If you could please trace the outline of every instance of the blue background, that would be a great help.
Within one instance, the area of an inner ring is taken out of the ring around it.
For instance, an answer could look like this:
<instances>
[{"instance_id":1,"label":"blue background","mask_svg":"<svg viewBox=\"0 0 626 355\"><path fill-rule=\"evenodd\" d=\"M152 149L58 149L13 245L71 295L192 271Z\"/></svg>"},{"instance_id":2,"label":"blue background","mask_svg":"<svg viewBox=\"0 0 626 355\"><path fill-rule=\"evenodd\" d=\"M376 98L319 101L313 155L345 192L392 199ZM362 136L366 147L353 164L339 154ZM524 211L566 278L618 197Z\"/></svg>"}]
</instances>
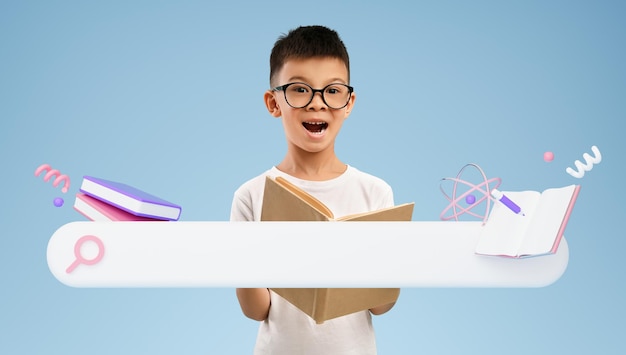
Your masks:
<instances>
[{"instance_id":1,"label":"blue background","mask_svg":"<svg viewBox=\"0 0 626 355\"><path fill-rule=\"evenodd\" d=\"M394 188L396 203L416 201L415 221L437 220L448 203L438 189L441 177L453 177L466 162L478 163L489 177L500 176L503 190L538 190L578 183L583 187L566 232L571 255L567 271L554 285L537 289L404 289L393 311L374 318L380 354L537 353L618 353L623 344L625 277L622 177L626 147L622 135L626 88L626 6L620 1L431 2L267 2L137 1L131 2L3 1L0 5L0 160L2 195L0 210L0 354L178 354L250 354L256 337L257 323L242 316L233 289L78 289L64 286L50 274L46 261L47 240L62 224L84 219L70 207L83 175L92 175L132 184L183 206L182 220L227 220L233 191L243 182L282 160L286 148L280 122L267 113L261 98L268 85L269 53L278 35L300 25L321 24L338 30L349 50L357 102L338 139L336 152L343 161L387 180ZM596 144L604 159L579 181L564 172ZM32 173L45 162L73 179L67 195ZM542 161L545 150L556 153L552 163ZM66 205L56 209L51 201L61 195ZM481 182L468 171L466 180Z\"/></svg>"}]
</instances>

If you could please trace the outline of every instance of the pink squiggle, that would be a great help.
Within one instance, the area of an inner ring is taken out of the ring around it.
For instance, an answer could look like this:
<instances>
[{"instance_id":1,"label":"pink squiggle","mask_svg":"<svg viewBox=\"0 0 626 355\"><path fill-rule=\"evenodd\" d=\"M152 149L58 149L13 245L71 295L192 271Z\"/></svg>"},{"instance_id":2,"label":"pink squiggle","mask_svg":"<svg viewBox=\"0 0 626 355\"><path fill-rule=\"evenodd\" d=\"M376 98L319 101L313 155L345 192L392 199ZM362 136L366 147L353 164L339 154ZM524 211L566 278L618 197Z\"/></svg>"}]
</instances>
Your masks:
<instances>
[{"instance_id":1,"label":"pink squiggle","mask_svg":"<svg viewBox=\"0 0 626 355\"><path fill-rule=\"evenodd\" d=\"M47 171L51 169L51 166L47 164L41 164L35 171L35 175L36 177L39 176L42 171Z\"/></svg>"},{"instance_id":2,"label":"pink squiggle","mask_svg":"<svg viewBox=\"0 0 626 355\"><path fill-rule=\"evenodd\" d=\"M41 164L35 171L35 176L39 176L43 171L47 171L44 177L44 181L48 181L54 176L56 176L52 186L57 187L63 180L64 184L62 188L62 192L65 193L69 190L70 184L70 180L68 176L60 173L60 171L51 168L51 166L47 164Z\"/></svg>"},{"instance_id":3,"label":"pink squiggle","mask_svg":"<svg viewBox=\"0 0 626 355\"><path fill-rule=\"evenodd\" d=\"M52 169L46 173L44 177L44 181L49 181L51 177L56 176L57 176L61 175L60 171L55 169Z\"/></svg>"},{"instance_id":4,"label":"pink squiggle","mask_svg":"<svg viewBox=\"0 0 626 355\"><path fill-rule=\"evenodd\" d=\"M56 187L60 184L61 181L64 181L64 184L61 190L62 190L63 193L67 193L68 190L70 186L70 180L68 176L66 175L61 175L57 177L53 183L53 186Z\"/></svg>"}]
</instances>

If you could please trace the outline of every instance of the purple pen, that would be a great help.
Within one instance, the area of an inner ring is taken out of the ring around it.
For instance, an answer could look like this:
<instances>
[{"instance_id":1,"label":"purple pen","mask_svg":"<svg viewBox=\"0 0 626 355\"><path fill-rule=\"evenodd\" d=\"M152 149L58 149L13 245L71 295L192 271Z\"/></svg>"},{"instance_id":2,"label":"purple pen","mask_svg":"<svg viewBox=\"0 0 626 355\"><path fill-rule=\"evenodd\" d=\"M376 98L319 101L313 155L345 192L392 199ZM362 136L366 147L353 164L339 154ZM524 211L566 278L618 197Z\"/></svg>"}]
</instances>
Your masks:
<instances>
[{"instance_id":1,"label":"purple pen","mask_svg":"<svg viewBox=\"0 0 626 355\"><path fill-rule=\"evenodd\" d=\"M505 195L500 191L496 189L491 190L491 195L496 199L502 203L512 211L516 214L520 214L523 216L525 215L522 211L520 206L519 206L512 201Z\"/></svg>"}]
</instances>

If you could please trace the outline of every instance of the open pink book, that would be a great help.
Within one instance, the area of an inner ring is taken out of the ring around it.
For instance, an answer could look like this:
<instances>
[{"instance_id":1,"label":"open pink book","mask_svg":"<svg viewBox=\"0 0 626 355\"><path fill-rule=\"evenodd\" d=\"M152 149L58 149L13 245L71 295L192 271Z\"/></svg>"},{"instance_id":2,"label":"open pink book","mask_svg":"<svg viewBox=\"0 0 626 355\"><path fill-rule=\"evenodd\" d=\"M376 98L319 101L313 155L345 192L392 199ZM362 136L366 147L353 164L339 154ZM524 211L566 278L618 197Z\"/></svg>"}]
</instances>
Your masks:
<instances>
[{"instance_id":1,"label":"open pink book","mask_svg":"<svg viewBox=\"0 0 626 355\"><path fill-rule=\"evenodd\" d=\"M580 185L571 185L563 187L546 189L542 192L534 191L507 191L503 192L508 198L516 203L524 211L524 215L515 213L498 201L495 202L486 223L483 227L478 244L475 250L476 254L500 256L519 258L543 255L556 253L580 190Z\"/></svg>"}]
</instances>

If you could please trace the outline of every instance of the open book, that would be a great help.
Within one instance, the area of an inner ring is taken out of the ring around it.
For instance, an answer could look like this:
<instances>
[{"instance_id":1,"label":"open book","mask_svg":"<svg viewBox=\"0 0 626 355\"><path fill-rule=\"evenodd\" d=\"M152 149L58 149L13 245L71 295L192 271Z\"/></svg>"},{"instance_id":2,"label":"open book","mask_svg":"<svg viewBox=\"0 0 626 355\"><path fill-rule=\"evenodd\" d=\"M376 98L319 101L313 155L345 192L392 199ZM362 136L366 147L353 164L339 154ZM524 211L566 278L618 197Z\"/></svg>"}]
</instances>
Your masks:
<instances>
[{"instance_id":1,"label":"open book","mask_svg":"<svg viewBox=\"0 0 626 355\"><path fill-rule=\"evenodd\" d=\"M414 203L403 204L370 212L344 216L336 218L327 206L306 192L281 177L272 178L266 177L261 221L411 221ZM319 325L327 320L393 302L397 299L400 292L400 288L272 288L272 290L315 320Z\"/></svg>"},{"instance_id":2,"label":"open book","mask_svg":"<svg viewBox=\"0 0 626 355\"><path fill-rule=\"evenodd\" d=\"M262 221L411 221L413 211L414 203L408 203L395 206L374 211L344 216L336 218L328 207L311 195L291 183L284 178L280 177L273 178L266 177L261 218Z\"/></svg>"},{"instance_id":3,"label":"open book","mask_svg":"<svg viewBox=\"0 0 626 355\"><path fill-rule=\"evenodd\" d=\"M488 219L482 230L478 244L475 250L476 254L513 257L518 258L543 255L556 253L580 189L580 185L571 185L559 188L551 188L541 192L536 191L504 192L507 197L521 207L525 215L515 213L500 202L495 202Z\"/></svg>"}]
</instances>

